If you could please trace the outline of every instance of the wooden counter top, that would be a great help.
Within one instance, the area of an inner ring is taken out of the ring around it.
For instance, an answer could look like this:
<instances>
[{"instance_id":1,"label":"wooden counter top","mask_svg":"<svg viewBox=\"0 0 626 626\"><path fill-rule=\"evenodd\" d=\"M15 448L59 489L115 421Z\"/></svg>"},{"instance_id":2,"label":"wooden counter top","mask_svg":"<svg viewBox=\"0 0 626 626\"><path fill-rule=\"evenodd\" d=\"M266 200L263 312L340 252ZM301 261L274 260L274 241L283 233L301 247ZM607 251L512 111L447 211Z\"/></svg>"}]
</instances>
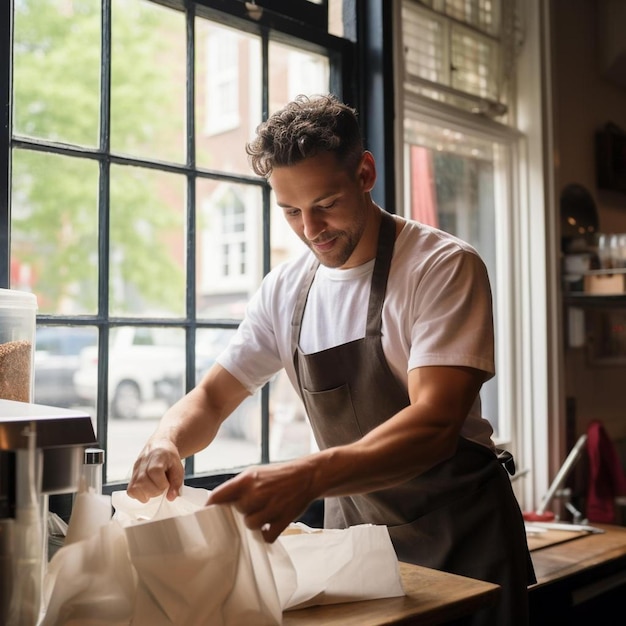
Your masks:
<instances>
[{"instance_id":1,"label":"wooden counter top","mask_svg":"<svg viewBox=\"0 0 626 626\"><path fill-rule=\"evenodd\" d=\"M533 549L532 541L528 540L538 582L532 587L539 587L587 571L591 568L605 566L613 561L626 559L626 527L598 524L594 524L597 528L604 529L605 533L593 534L584 534L570 533L570 539L555 544Z\"/></svg>"},{"instance_id":2,"label":"wooden counter top","mask_svg":"<svg viewBox=\"0 0 626 626\"><path fill-rule=\"evenodd\" d=\"M570 539L553 536L554 543L549 542L550 537L542 537L540 542L528 540L538 582L529 587L529 607L532 626L552 626L565 623L569 626L587 626L591 624L618 623L613 620L603 622L604 616L623 614L623 599L626 588L626 527L597 524L592 525L605 531L598 534L586 534L570 533Z\"/></svg>"},{"instance_id":3,"label":"wooden counter top","mask_svg":"<svg viewBox=\"0 0 626 626\"><path fill-rule=\"evenodd\" d=\"M400 572L406 596L399 597L312 607L284 612L283 626L377 626L397 624L427 626L444 623L468 615L496 601L500 590L498 585L405 563L400 563Z\"/></svg>"}]
</instances>

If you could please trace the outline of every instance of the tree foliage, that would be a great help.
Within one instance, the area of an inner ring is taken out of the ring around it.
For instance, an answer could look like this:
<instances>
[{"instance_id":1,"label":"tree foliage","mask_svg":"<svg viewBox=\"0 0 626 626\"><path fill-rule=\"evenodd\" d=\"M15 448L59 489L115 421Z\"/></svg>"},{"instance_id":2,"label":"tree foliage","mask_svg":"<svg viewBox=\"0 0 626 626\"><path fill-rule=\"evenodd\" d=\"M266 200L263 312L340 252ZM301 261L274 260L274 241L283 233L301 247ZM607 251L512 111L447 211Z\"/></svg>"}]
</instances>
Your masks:
<instances>
[{"instance_id":1,"label":"tree foliage","mask_svg":"<svg viewBox=\"0 0 626 626\"><path fill-rule=\"evenodd\" d=\"M100 0L15 0L14 38L13 107L14 134L91 150L84 156L60 155L18 147L13 150L12 256L32 270L33 289L37 294L41 311L49 313L95 313L97 306L98 272L103 270L98 256L99 208L108 215L110 227L111 288L111 311L117 314L159 310L179 314L184 313L184 244L184 177L135 167L111 166L111 183L106 194L107 145L100 136L101 90L101 7ZM111 115L112 149L135 157L172 159L174 150L160 154L153 146L184 143L184 107L172 88L173 72L184 72L185 54L168 54L167 44L174 12L140 0L117 0L113 1Z\"/></svg>"}]
</instances>

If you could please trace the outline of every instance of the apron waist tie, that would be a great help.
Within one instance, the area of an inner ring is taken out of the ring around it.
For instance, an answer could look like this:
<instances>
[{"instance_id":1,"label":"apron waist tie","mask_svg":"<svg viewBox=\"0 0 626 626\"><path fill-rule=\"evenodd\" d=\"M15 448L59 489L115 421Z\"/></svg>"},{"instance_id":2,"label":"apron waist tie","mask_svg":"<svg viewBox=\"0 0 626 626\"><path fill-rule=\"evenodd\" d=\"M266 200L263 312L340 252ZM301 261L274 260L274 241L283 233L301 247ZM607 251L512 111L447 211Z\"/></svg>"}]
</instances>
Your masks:
<instances>
[{"instance_id":1,"label":"apron waist tie","mask_svg":"<svg viewBox=\"0 0 626 626\"><path fill-rule=\"evenodd\" d=\"M516 472L516 468L514 458L510 452L506 450L500 449L496 449L496 453L497 459L506 470L510 476L514 476Z\"/></svg>"}]
</instances>

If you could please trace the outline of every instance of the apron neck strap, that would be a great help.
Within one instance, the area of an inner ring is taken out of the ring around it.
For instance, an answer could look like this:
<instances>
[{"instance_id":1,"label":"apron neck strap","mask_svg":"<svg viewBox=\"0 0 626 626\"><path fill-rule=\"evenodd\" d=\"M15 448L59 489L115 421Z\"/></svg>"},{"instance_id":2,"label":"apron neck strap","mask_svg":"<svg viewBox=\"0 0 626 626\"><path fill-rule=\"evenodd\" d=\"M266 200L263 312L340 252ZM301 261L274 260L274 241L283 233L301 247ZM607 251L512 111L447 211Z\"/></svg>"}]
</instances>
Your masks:
<instances>
[{"instance_id":1,"label":"apron neck strap","mask_svg":"<svg viewBox=\"0 0 626 626\"><path fill-rule=\"evenodd\" d=\"M382 209L381 221L378 240L377 254L372 276L367 318L366 332L367 336L379 335L382 323L382 312L386 291L387 283L395 242L396 223L392 215Z\"/></svg>"}]
</instances>

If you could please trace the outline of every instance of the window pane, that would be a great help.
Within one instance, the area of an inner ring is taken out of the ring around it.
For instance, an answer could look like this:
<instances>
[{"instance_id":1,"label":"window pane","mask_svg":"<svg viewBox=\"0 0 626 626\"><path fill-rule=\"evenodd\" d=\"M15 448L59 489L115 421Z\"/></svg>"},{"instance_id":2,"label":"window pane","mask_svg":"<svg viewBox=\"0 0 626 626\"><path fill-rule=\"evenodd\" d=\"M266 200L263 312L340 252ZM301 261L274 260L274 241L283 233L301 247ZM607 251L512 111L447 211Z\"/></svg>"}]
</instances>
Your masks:
<instances>
[{"instance_id":1,"label":"window pane","mask_svg":"<svg viewBox=\"0 0 626 626\"><path fill-rule=\"evenodd\" d=\"M269 49L269 61L270 71L269 82L270 114L276 111L298 95L302 94L315 95L329 92L329 61L327 57L301 50L292 46L270 42Z\"/></svg>"},{"instance_id":2,"label":"window pane","mask_svg":"<svg viewBox=\"0 0 626 626\"><path fill-rule=\"evenodd\" d=\"M261 120L261 52L260 39L216 24L204 19L196 18L195 92L196 98L196 160L198 165L203 168L234 173L251 174L244 146Z\"/></svg>"},{"instance_id":3,"label":"window pane","mask_svg":"<svg viewBox=\"0 0 626 626\"><path fill-rule=\"evenodd\" d=\"M500 95L498 91L498 69L497 65L499 58L497 43L485 37L481 37L468 29L458 27L452 29L451 47L452 65L455 69L452 73L452 86L465 92L497 101Z\"/></svg>"},{"instance_id":4,"label":"window pane","mask_svg":"<svg viewBox=\"0 0 626 626\"><path fill-rule=\"evenodd\" d=\"M402 7L403 35L403 46L405 57L405 66L408 77L416 77L443 84L447 84L449 80L449 59L447 51L447 25L444 19L426 11L421 10L413 3L403 2Z\"/></svg>"},{"instance_id":5,"label":"window pane","mask_svg":"<svg viewBox=\"0 0 626 626\"><path fill-rule=\"evenodd\" d=\"M201 472L220 470L228 470L245 465L260 463L261 417L260 392L245 399L237 409L227 419L222 425L216 438L210 446L195 456L195 472ZM230 329L199 329L197 333L196 352L196 381L199 381L212 365L219 354L226 346L235 331Z\"/></svg>"},{"instance_id":6,"label":"window pane","mask_svg":"<svg viewBox=\"0 0 626 626\"><path fill-rule=\"evenodd\" d=\"M343 22L344 0L329 0L328 5L328 30L330 34L340 37L344 37L344 26Z\"/></svg>"},{"instance_id":7,"label":"window pane","mask_svg":"<svg viewBox=\"0 0 626 626\"><path fill-rule=\"evenodd\" d=\"M111 151L141 157L179 162L185 162L186 44L184 14L143 0L112 0L111 102Z\"/></svg>"},{"instance_id":8,"label":"window pane","mask_svg":"<svg viewBox=\"0 0 626 626\"><path fill-rule=\"evenodd\" d=\"M179 175L134 167L111 166L110 301L110 314L115 315L127 315L153 317L183 316L185 312L185 227L186 178Z\"/></svg>"},{"instance_id":9,"label":"window pane","mask_svg":"<svg viewBox=\"0 0 626 626\"><path fill-rule=\"evenodd\" d=\"M91 347L97 351L98 335L96 327L76 326L71 327L61 326L48 326L38 325L36 331L34 377L34 402L36 403L67 408L83 405L83 401L76 388L74 377L79 368L82 350Z\"/></svg>"},{"instance_id":10,"label":"window pane","mask_svg":"<svg viewBox=\"0 0 626 626\"><path fill-rule=\"evenodd\" d=\"M97 297L98 225L97 220L98 164L94 161L16 149L13 152L11 214L11 284L14 288L32 291L37 295L40 314L94 314L97 310Z\"/></svg>"},{"instance_id":11,"label":"window pane","mask_svg":"<svg viewBox=\"0 0 626 626\"><path fill-rule=\"evenodd\" d=\"M14 105L13 114L14 134L91 146L98 145L99 123L100 71L100 0L84 0L80 2L59 2L55 0L21 0L15 2L13 87Z\"/></svg>"},{"instance_id":12,"label":"window pane","mask_svg":"<svg viewBox=\"0 0 626 626\"><path fill-rule=\"evenodd\" d=\"M196 186L197 228L196 298L198 317L208 319L242 319L247 302L260 283L262 276L262 195L260 187L203 179L199 179Z\"/></svg>"},{"instance_id":13,"label":"window pane","mask_svg":"<svg viewBox=\"0 0 626 626\"><path fill-rule=\"evenodd\" d=\"M499 4L499 0L445 0L445 12L450 16L460 21L471 25L487 33L494 34L498 32L499 26L498 14Z\"/></svg>"},{"instance_id":14,"label":"window pane","mask_svg":"<svg viewBox=\"0 0 626 626\"><path fill-rule=\"evenodd\" d=\"M134 462L140 450L155 428L164 411L182 396L183 383L185 372L185 337L183 329L150 327L120 327L111 329L109 345L108 392L109 396L107 458L107 481L128 480ZM98 362L96 348L86 348L82 354L81 365L75 377L77 387L89 404L94 405L96 401Z\"/></svg>"}]
</instances>

